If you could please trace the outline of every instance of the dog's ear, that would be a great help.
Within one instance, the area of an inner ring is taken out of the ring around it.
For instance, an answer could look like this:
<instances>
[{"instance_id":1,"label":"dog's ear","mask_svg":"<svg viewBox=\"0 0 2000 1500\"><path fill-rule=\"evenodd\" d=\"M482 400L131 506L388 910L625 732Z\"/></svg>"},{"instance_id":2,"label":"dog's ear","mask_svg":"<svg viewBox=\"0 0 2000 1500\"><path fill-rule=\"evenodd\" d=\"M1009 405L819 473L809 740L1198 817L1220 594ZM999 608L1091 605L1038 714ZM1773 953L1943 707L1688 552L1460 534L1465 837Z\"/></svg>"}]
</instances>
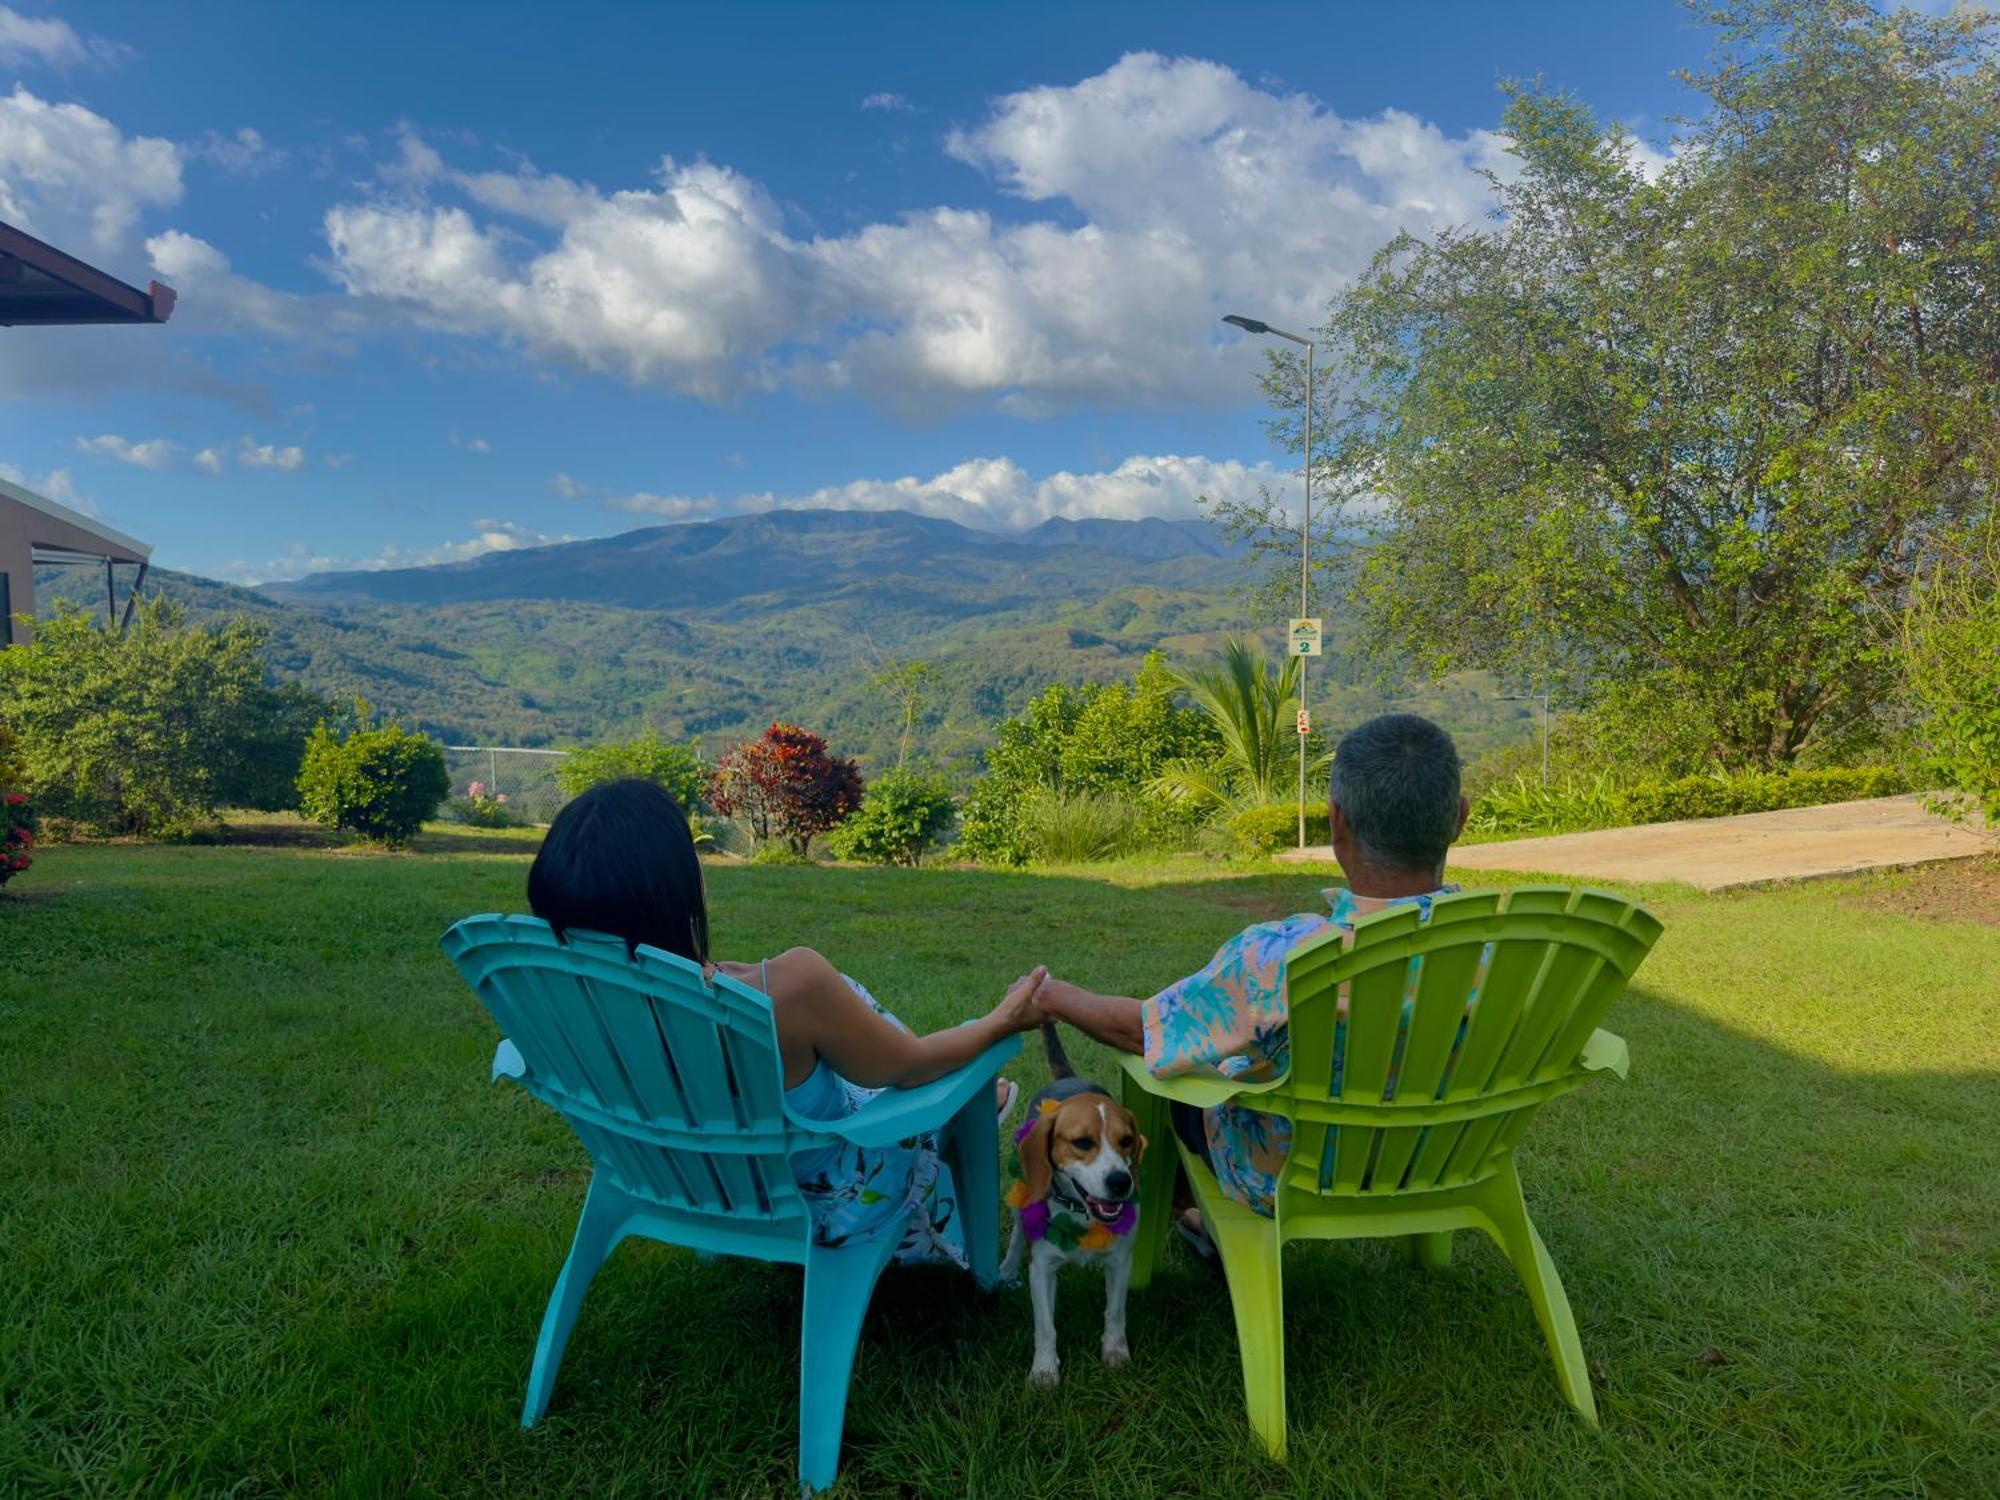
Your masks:
<instances>
[{"instance_id":1,"label":"dog's ear","mask_svg":"<svg viewBox=\"0 0 2000 1500\"><path fill-rule=\"evenodd\" d=\"M1142 1160L1148 1145L1148 1141L1144 1134L1135 1131L1137 1146L1130 1158L1130 1165L1137 1166Z\"/></svg>"},{"instance_id":2,"label":"dog's ear","mask_svg":"<svg viewBox=\"0 0 2000 1500\"><path fill-rule=\"evenodd\" d=\"M1046 1200L1050 1189L1053 1169L1051 1151L1055 1117L1055 1112L1050 1111L1042 1114L1030 1130L1019 1142L1018 1151L1029 1202Z\"/></svg>"}]
</instances>

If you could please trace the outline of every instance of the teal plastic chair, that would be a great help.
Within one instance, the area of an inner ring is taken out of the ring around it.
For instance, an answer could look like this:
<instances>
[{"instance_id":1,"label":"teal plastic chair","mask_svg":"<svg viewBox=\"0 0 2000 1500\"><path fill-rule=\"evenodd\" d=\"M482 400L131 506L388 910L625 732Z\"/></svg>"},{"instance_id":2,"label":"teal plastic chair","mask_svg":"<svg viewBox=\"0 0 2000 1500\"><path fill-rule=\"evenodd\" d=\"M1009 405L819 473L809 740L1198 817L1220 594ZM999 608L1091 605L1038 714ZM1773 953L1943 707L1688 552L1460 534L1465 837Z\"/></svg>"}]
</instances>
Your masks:
<instances>
[{"instance_id":1,"label":"teal plastic chair","mask_svg":"<svg viewBox=\"0 0 2000 1500\"><path fill-rule=\"evenodd\" d=\"M1172 1141L1169 1100L1206 1108L1230 1100L1291 1121L1292 1145L1278 1179L1274 1217L1263 1217L1223 1195L1214 1173L1185 1149L1151 1152L1142 1171L1140 1224L1132 1285L1148 1284L1169 1221L1176 1166L1185 1171L1223 1264L1235 1316L1250 1424L1274 1457L1286 1450L1282 1248L1296 1240L1399 1238L1425 1267L1447 1264L1455 1230L1478 1229L1493 1239L1521 1277L1549 1348L1564 1398L1593 1426L1597 1414L1580 1338L1560 1276L1528 1214L1515 1164L1515 1149L1542 1105L1605 1073L1624 1078L1629 1057L1623 1040L1597 1027L1663 929L1646 910L1610 894L1534 887L1439 898L1426 922L1414 906L1385 911L1355 924L1351 945L1336 928L1301 944L1285 958L1291 1071L1268 1083L1241 1085L1213 1077L1153 1078L1139 1058L1123 1057L1126 1101L1149 1138Z\"/></svg>"},{"instance_id":2,"label":"teal plastic chair","mask_svg":"<svg viewBox=\"0 0 2000 1500\"><path fill-rule=\"evenodd\" d=\"M970 1266L981 1287L991 1287L997 1274L999 1190L993 1079L1021 1044L1010 1037L959 1070L922 1087L886 1092L855 1114L833 1123L801 1119L786 1109L774 1023L764 995L673 955L643 946L630 958L621 939L573 931L564 942L541 920L484 914L459 922L441 939L444 950L507 1036L496 1053L494 1078L511 1077L564 1118L587 1150L594 1168L572 1245L542 1320L522 1414L524 1428L544 1416L569 1335L593 1276L621 1241L632 1234L710 1254L801 1264L805 1271L799 1406L799 1477L807 1489L825 1489L836 1477L847 1394L863 1316L899 1234L834 1248L814 1244L808 1206L794 1183L791 1158L838 1141L879 1148L934 1129L954 1176Z\"/></svg>"}]
</instances>

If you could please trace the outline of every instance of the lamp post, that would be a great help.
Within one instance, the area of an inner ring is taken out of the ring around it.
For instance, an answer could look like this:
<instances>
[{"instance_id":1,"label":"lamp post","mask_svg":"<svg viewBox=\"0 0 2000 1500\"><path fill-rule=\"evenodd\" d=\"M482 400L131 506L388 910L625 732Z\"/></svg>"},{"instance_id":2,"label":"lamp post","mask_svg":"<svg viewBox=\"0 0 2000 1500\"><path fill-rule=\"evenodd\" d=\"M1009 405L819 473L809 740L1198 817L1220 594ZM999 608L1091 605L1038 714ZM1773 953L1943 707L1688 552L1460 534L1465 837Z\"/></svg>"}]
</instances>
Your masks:
<instances>
[{"instance_id":1,"label":"lamp post","mask_svg":"<svg viewBox=\"0 0 2000 1500\"><path fill-rule=\"evenodd\" d=\"M1232 314L1222 320L1251 334L1274 336L1304 346L1307 352L1304 436L1304 495L1301 540L1300 608L1302 618L1309 614L1309 561L1312 484L1313 378L1315 345L1312 339L1274 327L1260 320ZM1306 849L1307 795L1307 732L1299 733L1298 788L1298 849ZM1300 660L1299 702L1302 715L1307 713L1308 658L1302 654Z\"/></svg>"}]
</instances>

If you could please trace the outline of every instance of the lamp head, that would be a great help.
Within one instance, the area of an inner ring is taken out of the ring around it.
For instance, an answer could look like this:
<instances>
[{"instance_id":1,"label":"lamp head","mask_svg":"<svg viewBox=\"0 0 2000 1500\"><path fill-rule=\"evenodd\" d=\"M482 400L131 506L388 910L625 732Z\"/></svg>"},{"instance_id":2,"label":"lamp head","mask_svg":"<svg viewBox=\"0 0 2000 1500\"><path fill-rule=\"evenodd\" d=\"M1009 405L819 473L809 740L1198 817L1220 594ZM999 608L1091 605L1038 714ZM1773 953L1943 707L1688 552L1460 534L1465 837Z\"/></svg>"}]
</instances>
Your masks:
<instances>
[{"instance_id":1,"label":"lamp head","mask_svg":"<svg viewBox=\"0 0 2000 1500\"><path fill-rule=\"evenodd\" d=\"M1239 315L1225 315L1222 321L1254 334L1266 334L1270 332L1269 325L1261 321Z\"/></svg>"}]
</instances>

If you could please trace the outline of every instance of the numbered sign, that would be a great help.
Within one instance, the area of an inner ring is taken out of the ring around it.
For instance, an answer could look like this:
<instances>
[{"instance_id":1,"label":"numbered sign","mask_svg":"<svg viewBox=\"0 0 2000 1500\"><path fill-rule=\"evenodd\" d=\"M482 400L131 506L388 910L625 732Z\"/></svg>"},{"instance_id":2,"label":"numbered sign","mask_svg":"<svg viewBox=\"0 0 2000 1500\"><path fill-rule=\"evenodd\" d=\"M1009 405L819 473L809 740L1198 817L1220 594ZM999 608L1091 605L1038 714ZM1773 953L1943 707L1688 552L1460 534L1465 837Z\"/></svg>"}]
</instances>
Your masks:
<instances>
[{"instance_id":1,"label":"numbered sign","mask_svg":"<svg viewBox=\"0 0 2000 1500\"><path fill-rule=\"evenodd\" d=\"M1297 733L1301 736L1306 736L1311 733L1310 710L1302 709L1297 712Z\"/></svg>"},{"instance_id":2,"label":"numbered sign","mask_svg":"<svg viewBox=\"0 0 2000 1500\"><path fill-rule=\"evenodd\" d=\"M1296 657L1318 657L1322 655L1322 620L1318 618L1295 618L1290 621L1289 632L1289 655Z\"/></svg>"}]
</instances>

